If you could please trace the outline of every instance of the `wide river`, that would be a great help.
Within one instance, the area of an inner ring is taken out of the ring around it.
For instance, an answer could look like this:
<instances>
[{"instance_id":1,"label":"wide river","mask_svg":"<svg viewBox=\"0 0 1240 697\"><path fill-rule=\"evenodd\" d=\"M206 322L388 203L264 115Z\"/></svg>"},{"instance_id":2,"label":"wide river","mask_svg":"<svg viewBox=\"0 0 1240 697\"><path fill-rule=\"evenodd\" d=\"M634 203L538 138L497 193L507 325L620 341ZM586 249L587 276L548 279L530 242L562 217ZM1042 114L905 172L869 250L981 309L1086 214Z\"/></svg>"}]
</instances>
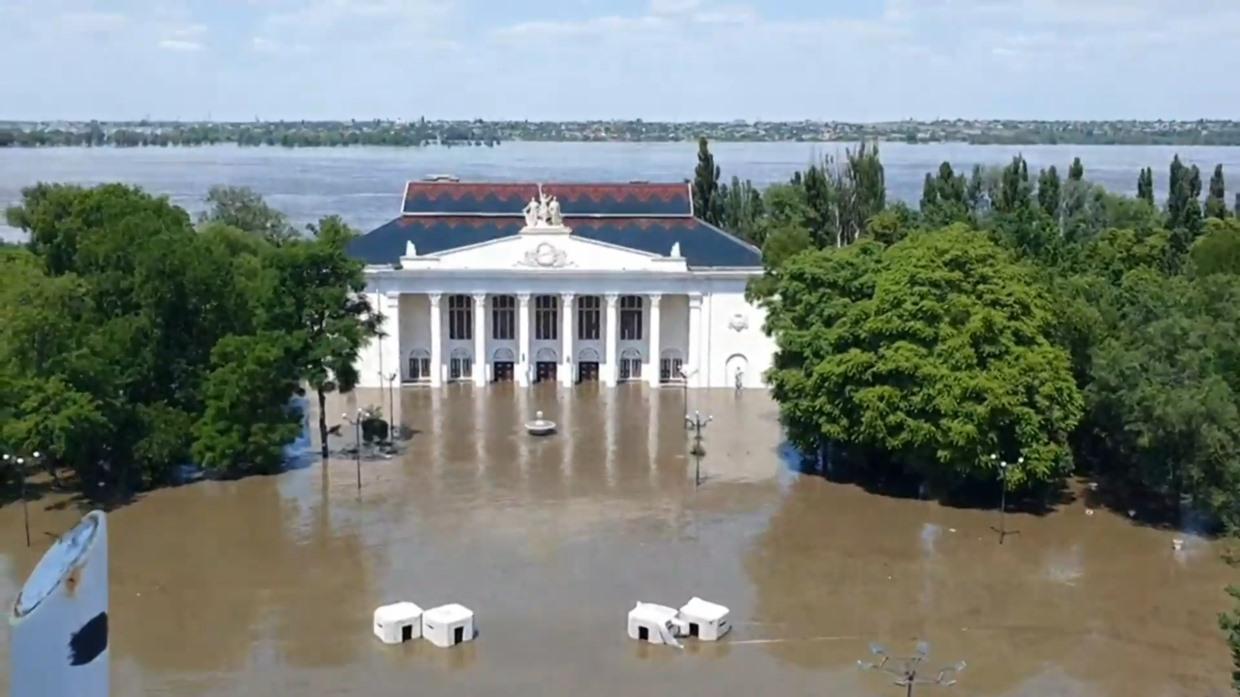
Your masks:
<instances>
[{"instance_id":1,"label":"wide river","mask_svg":"<svg viewBox=\"0 0 1240 697\"><path fill-rule=\"evenodd\" d=\"M1173 551L1172 534L1092 506L1084 493L1048 515L1008 514L1007 527L1020 531L998 545L995 512L882 496L795 470L784 447L774 403L763 392L693 392L688 407L711 415L698 487L683 421L686 395L677 389L512 389L399 390L394 411L414 434L400 457L362 461L360 492L352 459L233 482L205 482L152 492L110 514L113 694L220 697L239 695L476 696L611 695L879 695L903 692L855 666L872 639L908 651L919 638L932 642L932 666L968 661L955 695L1171 697L1227 694L1229 659L1215 616L1228 603L1222 587L1234 577L1211 542L1188 536L1182 551ZM676 648L638 644L625 635L625 616L636 600L679 606L694 595L730 606L735 629L723 642ZM477 612L478 640L447 651L419 642L396 647L381 645L370 633L372 608L404 598L425 606L458 601ZM30 504L35 550L23 548L20 504L0 508L0 597L11 598L49 540L74 522L81 511L71 500L51 495ZM537 409L561 424L559 435L536 440L521 429ZM329 414L388 401L388 395L373 391L332 399ZM0 691L7 693L8 633L0 635Z\"/></svg>"},{"instance_id":2,"label":"wide river","mask_svg":"<svg viewBox=\"0 0 1240 697\"><path fill-rule=\"evenodd\" d=\"M218 183L252 187L300 225L333 213L365 232L397 216L404 182L431 174L453 174L465 180L584 181L678 181L693 177L697 143L509 143L497 147L359 148L319 149L243 148L232 145L194 148L96 148L0 149L0 209L20 200L20 189L41 181L92 184L114 181L128 182L167 196L192 212L199 211L208 188ZM1188 163L1200 165L1206 177L1220 163L1240 183L1240 147L1088 146L973 146L961 144L911 145L891 142L880 147L890 197L917 205L925 174L948 160L960 171L969 171L974 164L1003 165L1020 152L1029 160L1031 172L1055 164L1064 176L1074 155L1082 158L1088 178L1115 191L1132 193L1141 167L1153 167L1160 198L1166 185L1168 166L1176 152ZM787 180L792 173L825 155L842 156L844 143L714 143L711 148L726 180L735 175L762 185ZM12 237L14 232L0 222L0 235Z\"/></svg>"}]
</instances>

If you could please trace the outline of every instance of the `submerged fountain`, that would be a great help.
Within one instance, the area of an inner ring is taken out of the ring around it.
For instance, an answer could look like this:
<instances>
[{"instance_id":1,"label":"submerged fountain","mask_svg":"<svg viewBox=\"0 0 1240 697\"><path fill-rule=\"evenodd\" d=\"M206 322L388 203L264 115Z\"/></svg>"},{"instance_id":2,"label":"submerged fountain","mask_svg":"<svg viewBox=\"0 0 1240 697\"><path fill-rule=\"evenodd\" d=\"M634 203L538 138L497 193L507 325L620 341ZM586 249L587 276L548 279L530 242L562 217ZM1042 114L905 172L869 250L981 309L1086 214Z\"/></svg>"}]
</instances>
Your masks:
<instances>
[{"instance_id":1,"label":"submerged fountain","mask_svg":"<svg viewBox=\"0 0 1240 697\"><path fill-rule=\"evenodd\" d=\"M526 423L525 428L530 435L539 436L544 436L549 435L555 432L557 426L556 422L545 419L542 411L537 411L534 420Z\"/></svg>"}]
</instances>

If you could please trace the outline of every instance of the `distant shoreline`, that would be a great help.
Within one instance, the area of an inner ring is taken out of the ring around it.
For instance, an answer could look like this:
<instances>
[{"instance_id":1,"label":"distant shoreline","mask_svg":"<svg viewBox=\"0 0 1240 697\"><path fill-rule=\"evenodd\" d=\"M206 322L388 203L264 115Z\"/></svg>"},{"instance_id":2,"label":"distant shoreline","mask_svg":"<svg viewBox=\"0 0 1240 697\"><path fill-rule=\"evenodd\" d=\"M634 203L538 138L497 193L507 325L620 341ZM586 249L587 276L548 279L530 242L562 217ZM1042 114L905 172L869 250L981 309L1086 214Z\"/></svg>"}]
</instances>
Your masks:
<instances>
[{"instance_id":1,"label":"distant shoreline","mask_svg":"<svg viewBox=\"0 0 1240 697\"><path fill-rule=\"evenodd\" d=\"M545 122L509 121L299 121L295 122L57 121L0 121L0 148L87 147L188 147L231 143L245 147L318 148L365 146L402 147L493 147L508 142L537 142L672 143L696 141L700 136L719 143L797 142L815 143L896 142L908 144L946 144L1024 146L1048 145L1189 146L1240 146L1240 121L1049 121L959 120L918 122L848 123L817 121L779 122L647 122L642 120Z\"/></svg>"}]
</instances>

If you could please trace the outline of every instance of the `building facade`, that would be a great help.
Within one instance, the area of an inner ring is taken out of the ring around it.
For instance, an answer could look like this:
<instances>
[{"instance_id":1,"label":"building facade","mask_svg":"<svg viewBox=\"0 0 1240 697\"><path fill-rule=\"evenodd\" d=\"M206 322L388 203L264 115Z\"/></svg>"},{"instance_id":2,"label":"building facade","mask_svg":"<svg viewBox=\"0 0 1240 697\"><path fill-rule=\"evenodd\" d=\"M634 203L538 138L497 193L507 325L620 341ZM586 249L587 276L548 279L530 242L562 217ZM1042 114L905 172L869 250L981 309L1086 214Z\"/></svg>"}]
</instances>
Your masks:
<instances>
[{"instance_id":1,"label":"building facade","mask_svg":"<svg viewBox=\"0 0 1240 697\"><path fill-rule=\"evenodd\" d=\"M409 182L399 218L353 241L350 252L364 262L370 303L383 314L382 334L361 351L359 369L361 386L378 387L389 381L437 386L450 382L487 383L510 381L523 385L551 380L566 385L595 380L609 386L624 382L646 382L653 386L687 383L689 387L762 387L775 347L762 330L765 312L745 299L747 281L762 272L758 249L693 217L690 184L607 184L465 183L454 181Z\"/></svg>"}]
</instances>

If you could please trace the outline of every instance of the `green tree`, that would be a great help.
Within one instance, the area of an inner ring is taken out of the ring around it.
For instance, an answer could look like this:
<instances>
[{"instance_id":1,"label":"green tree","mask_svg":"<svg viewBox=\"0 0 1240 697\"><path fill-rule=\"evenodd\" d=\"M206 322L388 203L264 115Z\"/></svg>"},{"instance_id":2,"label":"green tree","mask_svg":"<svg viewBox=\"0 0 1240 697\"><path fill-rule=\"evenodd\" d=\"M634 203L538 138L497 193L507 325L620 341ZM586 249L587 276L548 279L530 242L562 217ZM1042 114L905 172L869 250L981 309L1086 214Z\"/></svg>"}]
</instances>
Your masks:
<instances>
[{"instance_id":1,"label":"green tree","mask_svg":"<svg viewBox=\"0 0 1240 697\"><path fill-rule=\"evenodd\" d=\"M203 466L211 470L233 474L276 471L283 462L285 446L297 436L301 429L302 415L289 402L297 387L296 347L286 334L267 332L256 335L224 337L212 351L212 369L206 381L204 411L194 427L193 455Z\"/></svg>"},{"instance_id":2,"label":"green tree","mask_svg":"<svg viewBox=\"0 0 1240 697\"><path fill-rule=\"evenodd\" d=\"M1152 206L1155 205L1154 194L1153 173L1152 168L1142 168L1139 175L1138 182L1137 195L1138 199L1145 201Z\"/></svg>"},{"instance_id":3,"label":"green tree","mask_svg":"<svg viewBox=\"0 0 1240 697\"><path fill-rule=\"evenodd\" d=\"M1058 220L1060 205L1061 191L1059 173L1053 165L1048 169L1042 171L1039 176L1037 197L1039 204L1048 217Z\"/></svg>"},{"instance_id":4,"label":"green tree","mask_svg":"<svg viewBox=\"0 0 1240 697\"><path fill-rule=\"evenodd\" d=\"M921 204L922 219L927 227L937 228L959 222L968 222L970 218L970 210L966 178L962 175L956 175L949 162L942 162L935 176L930 173L926 175Z\"/></svg>"},{"instance_id":5,"label":"green tree","mask_svg":"<svg viewBox=\"0 0 1240 697\"><path fill-rule=\"evenodd\" d=\"M1209 185L1209 193L1205 203L1205 217L1210 218L1222 219L1228 217L1229 212L1226 205L1226 193L1223 166L1219 163L1213 173Z\"/></svg>"},{"instance_id":6,"label":"green tree","mask_svg":"<svg viewBox=\"0 0 1240 697\"><path fill-rule=\"evenodd\" d=\"M709 149L709 143L705 137L700 137L699 142L698 161L695 171L693 186L694 210L697 217L710 224L717 225L721 223L720 201L718 197L721 173L720 167L715 164L715 160Z\"/></svg>"},{"instance_id":7,"label":"green tree","mask_svg":"<svg viewBox=\"0 0 1240 697\"><path fill-rule=\"evenodd\" d=\"M1240 220L1229 218L1225 220L1211 219L1206 221L1205 232L1192 246L1190 254L1195 275L1201 277L1216 274L1225 274L1240 275Z\"/></svg>"},{"instance_id":8,"label":"green tree","mask_svg":"<svg viewBox=\"0 0 1240 697\"><path fill-rule=\"evenodd\" d=\"M1232 586L1227 589L1228 593L1235 602L1234 608L1228 612L1220 615L1219 620L1220 626L1226 636L1232 659L1232 684L1237 693L1240 694L1240 586Z\"/></svg>"},{"instance_id":9,"label":"green tree","mask_svg":"<svg viewBox=\"0 0 1240 697\"><path fill-rule=\"evenodd\" d=\"M912 236L890 247L865 242L844 250L799 254L786 262L768 310L768 327L779 346L770 380L791 440L808 453L833 440L861 453L865 463L890 462L948 484L995 477L989 454L998 452L1011 461L1022 455L1027 464L1008 478L1010 487L1022 488L1058 479L1072 463L1067 440L1083 409L1067 353L1051 343L1052 316L1041 291L1026 272L982 234L958 227Z\"/></svg>"},{"instance_id":10,"label":"green tree","mask_svg":"<svg viewBox=\"0 0 1240 697\"><path fill-rule=\"evenodd\" d=\"M1079 182L1084 180L1084 167L1079 157L1076 157L1071 164L1068 177L1070 181L1074 181Z\"/></svg>"},{"instance_id":11,"label":"green tree","mask_svg":"<svg viewBox=\"0 0 1240 697\"><path fill-rule=\"evenodd\" d=\"M295 342L294 355L298 371L317 395L322 456L328 458L326 394L331 391L350 392L357 384L356 360L361 347L377 334L380 317L371 307L364 292L363 265L348 254L347 248L355 233L338 217L328 216L310 229L313 237L284 244L273 257L273 284L265 295L266 303L264 327L288 332Z\"/></svg>"},{"instance_id":12,"label":"green tree","mask_svg":"<svg viewBox=\"0 0 1240 697\"><path fill-rule=\"evenodd\" d=\"M210 188L206 200L208 208L200 217L200 224L216 223L230 226L265 239L272 243L279 244L296 237L297 233L283 214L267 205L260 195L249 188L217 185Z\"/></svg>"},{"instance_id":13,"label":"green tree","mask_svg":"<svg viewBox=\"0 0 1240 697\"><path fill-rule=\"evenodd\" d=\"M995 212L1001 215L1013 215L1027 210L1031 204L1032 189L1029 180L1027 163L1022 156L1017 155L1003 171L997 198L995 202Z\"/></svg>"},{"instance_id":14,"label":"green tree","mask_svg":"<svg viewBox=\"0 0 1240 697\"><path fill-rule=\"evenodd\" d=\"M741 181L734 175L730 185L721 186L719 196L721 203L721 219L720 226L729 231L752 243L760 246L763 240L761 223L764 213L764 208L762 194L749 180Z\"/></svg>"}]
</instances>

